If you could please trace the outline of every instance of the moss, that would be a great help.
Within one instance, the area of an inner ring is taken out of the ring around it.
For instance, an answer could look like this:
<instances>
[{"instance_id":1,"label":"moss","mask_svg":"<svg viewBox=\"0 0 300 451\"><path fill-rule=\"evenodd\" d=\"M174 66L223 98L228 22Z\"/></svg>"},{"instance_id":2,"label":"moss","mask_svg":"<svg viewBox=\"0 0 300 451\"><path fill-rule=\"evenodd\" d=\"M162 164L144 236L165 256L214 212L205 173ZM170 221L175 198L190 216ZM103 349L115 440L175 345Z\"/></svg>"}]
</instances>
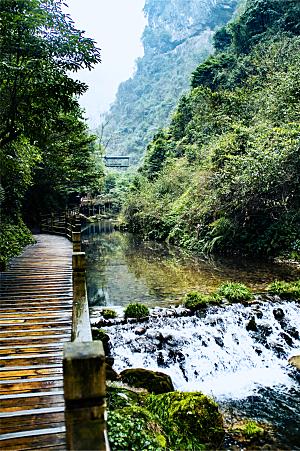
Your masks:
<instances>
[{"instance_id":1,"label":"moss","mask_svg":"<svg viewBox=\"0 0 300 451\"><path fill-rule=\"evenodd\" d=\"M168 445L172 448L190 450L203 450L205 445L213 449L219 447L224 435L223 420L216 403L206 396L199 392L192 393L174 392L158 395L152 395L147 398L147 406L150 411L159 418L164 429L168 437Z\"/></svg>"},{"instance_id":2,"label":"moss","mask_svg":"<svg viewBox=\"0 0 300 451\"><path fill-rule=\"evenodd\" d=\"M253 295L250 289L243 284L239 283L230 282L226 282L219 287L216 292L216 296L221 296L232 302L239 302L248 301L252 299L253 299Z\"/></svg>"},{"instance_id":3,"label":"moss","mask_svg":"<svg viewBox=\"0 0 300 451\"><path fill-rule=\"evenodd\" d=\"M206 307L210 304L216 304L220 302L221 298L217 296L213 295L215 294L209 295L200 293L197 291L194 291L187 293L184 299L184 306L189 309L193 311L196 311Z\"/></svg>"},{"instance_id":4,"label":"moss","mask_svg":"<svg viewBox=\"0 0 300 451\"><path fill-rule=\"evenodd\" d=\"M135 387L139 388L143 388L147 390L152 393L158 394L170 392L174 390L173 384L171 378L167 375L163 373L159 372L152 371L140 368L135 369L126 369L120 373L121 379L123 382Z\"/></svg>"},{"instance_id":5,"label":"moss","mask_svg":"<svg viewBox=\"0 0 300 451\"><path fill-rule=\"evenodd\" d=\"M149 311L148 307L143 304L139 303L130 303L126 308L124 312L125 316L125 318L135 318L139 319L145 317L149 315Z\"/></svg>"},{"instance_id":6,"label":"moss","mask_svg":"<svg viewBox=\"0 0 300 451\"><path fill-rule=\"evenodd\" d=\"M289 299L300 300L300 280L289 282L275 280L275 281L268 285L267 289L271 294L275 294L278 295L283 298Z\"/></svg>"},{"instance_id":7,"label":"moss","mask_svg":"<svg viewBox=\"0 0 300 451\"><path fill-rule=\"evenodd\" d=\"M145 395L144 393L138 393L132 390L127 389L117 386L107 386L107 404L109 410L118 410L126 407L130 407L134 405L138 405L142 403L144 399Z\"/></svg>"},{"instance_id":8,"label":"moss","mask_svg":"<svg viewBox=\"0 0 300 451\"><path fill-rule=\"evenodd\" d=\"M262 445L267 442L272 441L272 437L269 435L268 430L252 420L242 420L234 425L233 427L228 430L228 432L234 440L239 442L244 448L248 448L249 444L254 445L252 444L257 444Z\"/></svg>"},{"instance_id":9,"label":"moss","mask_svg":"<svg viewBox=\"0 0 300 451\"><path fill-rule=\"evenodd\" d=\"M114 310L110 309L104 309L101 311L101 315L106 319L113 319L117 317L117 313Z\"/></svg>"}]
</instances>

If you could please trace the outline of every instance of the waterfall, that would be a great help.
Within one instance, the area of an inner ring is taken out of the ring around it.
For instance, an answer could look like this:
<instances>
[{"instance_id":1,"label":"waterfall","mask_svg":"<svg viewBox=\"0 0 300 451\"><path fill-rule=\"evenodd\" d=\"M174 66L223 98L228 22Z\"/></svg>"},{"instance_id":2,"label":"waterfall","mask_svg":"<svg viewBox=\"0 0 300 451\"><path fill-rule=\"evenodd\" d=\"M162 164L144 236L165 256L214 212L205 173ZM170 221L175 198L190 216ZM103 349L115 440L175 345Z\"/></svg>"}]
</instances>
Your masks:
<instances>
[{"instance_id":1,"label":"waterfall","mask_svg":"<svg viewBox=\"0 0 300 451\"><path fill-rule=\"evenodd\" d=\"M300 306L293 302L258 302L249 306L239 304L229 305L225 307L213 307L197 316L181 317L167 317L158 313L164 309L155 309L148 323L119 325L107 328L112 344L112 353L115 360L114 368L119 371L129 367L141 367L165 372L171 376L176 389L187 391L202 391L218 399L241 399L256 393L259 387L280 387L290 388L296 383L293 370L288 363L288 358L292 355L300 354Z\"/></svg>"}]
</instances>

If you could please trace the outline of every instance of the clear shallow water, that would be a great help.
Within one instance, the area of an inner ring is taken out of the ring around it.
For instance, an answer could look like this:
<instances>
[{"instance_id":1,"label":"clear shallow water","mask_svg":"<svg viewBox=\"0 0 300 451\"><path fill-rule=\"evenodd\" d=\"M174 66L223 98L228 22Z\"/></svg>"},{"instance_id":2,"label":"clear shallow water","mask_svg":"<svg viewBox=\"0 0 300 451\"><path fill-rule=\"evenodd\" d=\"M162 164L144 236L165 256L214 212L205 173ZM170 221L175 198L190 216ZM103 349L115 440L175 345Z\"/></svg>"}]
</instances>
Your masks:
<instances>
[{"instance_id":1,"label":"clear shallow water","mask_svg":"<svg viewBox=\"0 0 300 451\"><path fill-rule=\"evenodd\" d=\"M112 230L111 224L103 222L91 225L83 231L83 238L87 255L87 282L89 301L91 306L97 305L124 306L133 301L139 301L151 306L167 306L181 302L184 295L189 291L196 290L203 292L211 292L221 283L228 280L244 282L257 291L263 291L269 282L275 279L294 279L300 277L299 269L286 265L274 264L258 261L241 260L236 258L216 259L205 259L174 247L151 241L142 241L133 235Z\"/></svg>"}]
</instances>

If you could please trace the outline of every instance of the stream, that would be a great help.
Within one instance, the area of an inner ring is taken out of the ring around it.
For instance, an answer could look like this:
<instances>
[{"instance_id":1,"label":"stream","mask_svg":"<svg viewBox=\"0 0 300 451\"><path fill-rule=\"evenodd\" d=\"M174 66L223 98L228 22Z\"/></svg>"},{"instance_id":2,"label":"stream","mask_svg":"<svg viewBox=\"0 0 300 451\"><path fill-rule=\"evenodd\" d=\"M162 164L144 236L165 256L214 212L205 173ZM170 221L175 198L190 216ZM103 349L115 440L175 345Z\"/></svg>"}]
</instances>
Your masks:
<instances>
[{"instance_id":1,"label":"stream","mask_svg":"<svg viewBox=\"0 0 300 451\"><path fill-rule=\"evenodd\" d=\"M299 270L291 266L233 259L208 260L158 243L140 241L132 235L113 231L108 225L99 223L96 228L84 230L84 241L88 259L87 282L92 322L97 320L101 306L114 306L119 313L129 302L140 301L151 307L150 319L140 324L132 323L114 325L106 328L111 340L114 369L119 372L128 367L141 367L165 372L170 375L177 390L190 391L201 391L214 398L225 413L233 418L249 418L272 425L275 429L277 438L284 449L300 449L300 374L287 362L290 356L300 354L300 303L271 300L260 294L251 305L233 304L224 304L220 307L211 307L196 315L187 316L183 309L177 306L186 292L197 289L206 292L213 290L221 283L227 280L244 282L258 292L263 292L269 282L275 279L291 280L299 277Z\"/></svg>"}]
</instances>

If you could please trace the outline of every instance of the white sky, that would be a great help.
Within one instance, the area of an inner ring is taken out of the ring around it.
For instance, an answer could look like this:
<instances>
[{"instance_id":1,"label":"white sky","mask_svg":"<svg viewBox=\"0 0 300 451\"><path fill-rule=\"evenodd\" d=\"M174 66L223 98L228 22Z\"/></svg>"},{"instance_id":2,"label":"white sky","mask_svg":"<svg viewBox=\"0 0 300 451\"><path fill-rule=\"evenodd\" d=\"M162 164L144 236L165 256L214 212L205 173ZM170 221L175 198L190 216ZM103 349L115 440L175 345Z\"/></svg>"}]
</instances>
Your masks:
<instances>
[{"instance_id":1,"label":"white sky","mask_svg":"<svg viewBox=\"0 0 300 451\"><path fill-rule=\"evenodd\" d=\"M92 71L80 71L75 76L89 85L89 91L81 99L80 103L86 110L91 125L97 125L100 121L100 114L108 110L109 106L115 98L118 86L121 82L127 80L133 74L137 57L144 55L140 39L146 23L143 11L145 0L67 0L68 7L67 11L75 22L76 28L86 31L86 36L94 39L101 50L102 63L98 64Z\"/></svg>"}]
</instances>

